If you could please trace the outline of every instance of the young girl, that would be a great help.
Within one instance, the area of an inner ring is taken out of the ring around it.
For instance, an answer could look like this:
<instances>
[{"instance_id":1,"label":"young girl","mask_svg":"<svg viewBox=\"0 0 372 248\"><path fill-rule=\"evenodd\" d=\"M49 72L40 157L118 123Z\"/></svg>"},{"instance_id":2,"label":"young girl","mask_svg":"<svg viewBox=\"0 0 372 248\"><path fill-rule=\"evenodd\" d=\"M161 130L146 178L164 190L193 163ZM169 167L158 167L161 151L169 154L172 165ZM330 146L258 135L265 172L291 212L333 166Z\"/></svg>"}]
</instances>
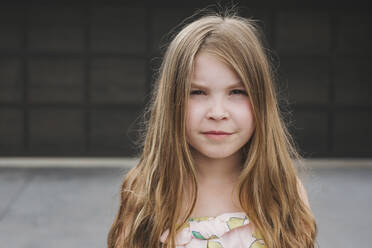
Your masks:
<instances>
[{"instance_id":1,"label":"young girl","mask_svg":"<svg viewBox=\"0 0 372 248\"><path fill-rule=\"evenodd\" d=\"M165 53L149 110L150 115L144 136L142 151L138 165L129 171L122 185L120 208L108 236L108 248L179 247L222 247L226 248L251 247L289 248L294 247L314 247L317 228L303 187L297 176L293 161L298 157L279 112L273 82L273 75L253 21L231 14L208 14L187 25L174 37Z\"/></svg>"}]
</instances>

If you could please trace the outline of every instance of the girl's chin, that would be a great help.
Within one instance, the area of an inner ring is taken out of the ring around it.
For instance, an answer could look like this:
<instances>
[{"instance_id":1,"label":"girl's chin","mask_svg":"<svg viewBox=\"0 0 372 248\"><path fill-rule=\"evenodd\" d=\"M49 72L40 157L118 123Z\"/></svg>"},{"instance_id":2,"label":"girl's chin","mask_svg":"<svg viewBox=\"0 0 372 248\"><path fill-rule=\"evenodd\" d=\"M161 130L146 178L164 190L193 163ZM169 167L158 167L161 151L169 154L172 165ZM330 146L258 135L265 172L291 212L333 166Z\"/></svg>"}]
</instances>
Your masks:
<instances>
[{"instance_id":1,"label":"girl's chin","mask_svg":"<svg viewBox=\"0 0 372 248\"><path fill-rule=\"evenodd\" d=\"M194 154L198 157L206 159L210 159L214 160L219 159L224 159L232 157L234 155L238 155L238 153L233 151L229 152L225 150L219 150L207 151L203 150L201 151L194 149L193 154Z\"/></svg>"}]
</instances>

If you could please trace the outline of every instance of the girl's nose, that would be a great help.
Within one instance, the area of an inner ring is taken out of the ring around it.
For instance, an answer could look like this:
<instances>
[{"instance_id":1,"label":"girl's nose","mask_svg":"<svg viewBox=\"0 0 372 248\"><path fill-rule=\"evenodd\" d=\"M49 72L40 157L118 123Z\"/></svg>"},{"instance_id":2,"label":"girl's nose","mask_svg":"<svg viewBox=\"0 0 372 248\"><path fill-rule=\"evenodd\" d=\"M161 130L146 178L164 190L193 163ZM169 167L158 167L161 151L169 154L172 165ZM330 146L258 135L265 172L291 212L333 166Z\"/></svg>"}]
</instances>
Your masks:
<instances>
[{"instance_id":1,"label":"girl's nose","mask_svg":"<svg viewBox=\"0 0 372 248\"><path fill-rule=\"evenodd\" d=\"M208 111L207 116L208 119L219 120L227 119L229 116L228 111L224 108L222 103L220 102L214 102L210 104L212 105L211 106Z\"/></svg>"}]
</instances>

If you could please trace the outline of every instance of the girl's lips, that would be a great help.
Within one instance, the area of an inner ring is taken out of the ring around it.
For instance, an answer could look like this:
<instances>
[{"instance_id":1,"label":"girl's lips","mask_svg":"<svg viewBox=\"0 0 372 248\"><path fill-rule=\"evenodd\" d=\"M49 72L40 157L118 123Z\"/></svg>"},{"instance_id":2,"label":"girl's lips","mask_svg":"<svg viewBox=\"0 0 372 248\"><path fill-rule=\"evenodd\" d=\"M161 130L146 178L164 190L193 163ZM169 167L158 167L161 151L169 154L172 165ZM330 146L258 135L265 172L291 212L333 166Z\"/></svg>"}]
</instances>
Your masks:
<instances>
[{"instance_id":1,"label":"girl's lips","mask_svg":"<svg viewBox=\"0 0 372 248\"><path fill-rule=\"evenodd\" d=\"M207 138L215 140L220 140L225 138L231 135L233 133L229 133L221 131L210 131L206 132L201 133L207 137Z\"/></svg>"},{"instance_id":2,"label":"girl's lips","mask_svg":"<svg viewBox=\"0 0 372 248\"><path fill-rule=\"evenodd\" d=\"M203 132L203 134L214 135L229 135L233 133L231 133L220 131L209 131L207 132Z\"/></svg>"}]
</instances>

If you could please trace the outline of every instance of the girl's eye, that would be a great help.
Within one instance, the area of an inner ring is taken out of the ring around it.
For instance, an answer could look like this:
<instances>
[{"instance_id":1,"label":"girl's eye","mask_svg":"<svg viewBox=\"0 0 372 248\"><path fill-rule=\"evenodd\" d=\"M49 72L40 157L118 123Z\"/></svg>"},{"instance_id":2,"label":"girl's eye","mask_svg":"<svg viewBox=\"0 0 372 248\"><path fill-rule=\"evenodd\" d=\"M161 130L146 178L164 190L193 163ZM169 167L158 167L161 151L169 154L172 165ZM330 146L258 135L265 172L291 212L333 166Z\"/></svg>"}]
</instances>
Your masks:
<instances>
[{"instance_id":1,"label":"girl's eye","mask_svg":"<svg viewBox=\"0 0 372 248\"><path fill-rule=\"evenodd\" d=\"M238 94L247 95L247 92L245 90L235 89L230 92L233 94Z\"/></svg>"},{"instance_id":2,"label":"girl's eye","mask_svg":"<svg viewBox=\"0 0 372 248\"><path fill-rule=\"evenodd\" d=\"M201 95L206 94L201 90L193 90L189 93L192 95Z\"/></svg>"}]
</instances>

